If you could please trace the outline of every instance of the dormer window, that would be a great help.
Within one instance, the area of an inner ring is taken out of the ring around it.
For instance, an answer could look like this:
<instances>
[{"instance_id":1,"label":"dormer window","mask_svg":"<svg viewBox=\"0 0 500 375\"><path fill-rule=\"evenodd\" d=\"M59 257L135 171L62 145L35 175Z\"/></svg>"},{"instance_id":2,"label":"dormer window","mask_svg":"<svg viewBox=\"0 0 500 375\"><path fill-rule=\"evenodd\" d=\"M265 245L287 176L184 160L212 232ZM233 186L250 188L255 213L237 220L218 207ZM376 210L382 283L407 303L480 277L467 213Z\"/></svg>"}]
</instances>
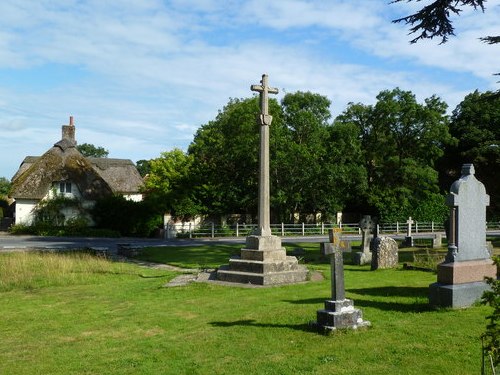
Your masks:
<instances>
[{"instance_id":1,"label":"dormer window","mask_svg":"<svg viewBox=\"0 0 500 375\"><path fill-rule=\"evenodd\" d=\"M63 194L66 193L71 193L72 191L72 189L71 182L64 182L64 181L59 183L59 192Z\"/></svg>"}]
</instances>

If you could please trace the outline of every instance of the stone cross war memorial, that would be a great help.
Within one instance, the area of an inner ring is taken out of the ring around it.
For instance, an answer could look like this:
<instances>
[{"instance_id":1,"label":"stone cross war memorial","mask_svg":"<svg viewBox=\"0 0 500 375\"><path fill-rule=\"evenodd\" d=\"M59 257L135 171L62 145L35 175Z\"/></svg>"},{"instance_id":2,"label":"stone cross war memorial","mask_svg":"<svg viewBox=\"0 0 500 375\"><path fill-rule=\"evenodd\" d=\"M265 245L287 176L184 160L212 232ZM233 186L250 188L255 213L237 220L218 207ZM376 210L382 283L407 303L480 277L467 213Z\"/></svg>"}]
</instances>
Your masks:
<instances>
[{"instance_id":1,"label":"stone cross war memorial","mask_svg":"<svg viewBox=\"0 0 500 375\"><path fill-rule=\"evenodd\" d=\"M268 86L268 76L264 74L260 83L256 85L251 85L251 90L259 93L260 99L260 112L256 118L260 129L259 179L258 210L258 228L256 232L246 238L246 246L241 251L241 257L229 259L229 266L221 266L217 272L217 280L241 283L249 283L259 285L271 285L295 283L305 281L307 277L307 270L305 266L299 265L295 257L286 255L286 251L281 245L281 238L272 235L270 224L270 188L269 165L269 128L272 122L272 117L269 113L269 94L278 94L278 89Z\"/></svg>"}]
</instances>

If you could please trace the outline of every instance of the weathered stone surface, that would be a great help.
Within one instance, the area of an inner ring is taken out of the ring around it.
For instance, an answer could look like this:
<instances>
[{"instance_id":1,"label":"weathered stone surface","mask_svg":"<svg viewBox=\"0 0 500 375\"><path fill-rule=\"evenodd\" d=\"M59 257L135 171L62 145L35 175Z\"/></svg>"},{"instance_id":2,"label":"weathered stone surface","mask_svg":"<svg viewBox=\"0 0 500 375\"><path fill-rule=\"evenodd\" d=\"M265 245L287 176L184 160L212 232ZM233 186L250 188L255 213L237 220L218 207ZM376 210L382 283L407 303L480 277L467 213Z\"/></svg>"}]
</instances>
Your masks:
<instances>
[{"instance_id":1,"label":"weathered stone surface","mask_svg":"<svg viewBox=\"0 0 500 375\"><path fill-rule=\"evenodd\" d=\"M275 285L288 284L306 281L308 272L305 266L300 265L296 265L293 270L277 272L271 272L263 273L251 272L237 271L221 267L217 272L217 280L223 281L247 284L264 285L262 286Z\"/></svg>"},{"instance_id":2,"label":"weathered stone surface","mask_svg":"<svg viewBox=\"0 0 500 375\"><path fill-rule=\"evenodd\" d=\"M340 239L341 230L338 230L333 237L333 244L325 244L325 254L330 256L331 264L331 299L325 301L325 309L317 310L317 320L314 325L319 329L323 331L327 330L332 331L339 329L354 329L361 327L369 326L371 323L362 320L362 311L353 307L353 301L345 298L344 272L343 267L343 252L347 250Z\"/></svg>"},{"instance_id":3,"label":"weathered stone surface","mask_svg":"<svg viewBox=\"0 0 500 375\"><path fill-rule=\"evenodd\" d=\"M440 233L435 233L433 238L432 239L432 248L441 248L442 246L442 234Z\"/></svg>"},{"instance_id":4,"label":"weathered stone surface","mask_svg":"<svg viewBox=\"0 0 500 375\"><path fill-rule=\"evenodd\" d=\"M395 240L389 237L382 236L373 239L371 245L372 256L371 269L373 270L389 268L398 268L398 246Z\"/></svg>"},{"instance_id":5,"label":"weathered stone surface","mask_svg":"<svg viewBox=\"0 0 500 375\"><path fill-rule=\"evenodd\" d=\"M449 246L445 262L438 266L438 272L437 283L430 284L429 291L429 301L431 305L446 307L465 307L470 306L481 298L483 292L490 288L484 281L484 277L496 277L496 267L491 260L486 241L486 207L489 203L489 198L482 183L477 180L474 175L475 171L472 164L464 164L462 168L462 176L452 184L447 200L447 204L450 208L449 227L447 233Z\"/></svg>"},{"instance_id":6,"label":"weathered stone surface","mask_svg":"<svg viewBox=\"0 0 500 375\"><path fill-rule=\"evenodd\" d=\"M352 254L352 260L355 265L360 265L371 264L372 260L372 253L370 252L355 252L353 253Z\"/></svg>"},{"instance_id":7,"label":"weathered stone surface","mask_svg":"<svg viewBox=\"0 0 500 375\"><path fill-rule=\"evenodd\" d=\"M368 321L363 320L362 311L353 307L353 300L346 299L341 301L325 300L325 309L317 310L317 320L315 324L318 329L325 331L332 331L350 329L356 329L366 327L368 327L372 324Z\"/></svg>"},{"instance_id":8,"label":"weathered stone surface","mask_svg":"<svg viewBox=\"0 0 500 375\"><path fill-rule=\"evenodd\" d=\"M470 282L472 283L458 284L451 284L434 283L429 286L429 303L433 306L459 308L468 307L477 302L485 291L490 289L488 285L484 282Z\"/></svg>"},{"instance_id":9,"label":"weathered stone surface","mask_svg":"<svg viewBox=\"0 0 500 375\"><path fill-rule=\"evenodd\" d=\"M438 283L447 284L461 284L473 282L483 281L485 277L490 277L495 278L497 270L495 265L492 260L473 260L469 261L444 263L438 265Z\"/></svg>"},{"instance_id":10,"label":"weathered stone surface","mask_svg":"<svg viewBox=\"0 0 500 375\"><path fill-rule=\"evenodd\" d=\"M271 235L270 222L270 206L269 169L269 129L273 117L269 114L268 95L278 93L277 89L268 86L268 77L264 74L259 85L252 85L250 90L259 92L261 112L257 118L260 131L259 171L258 224L256 235L247 236L245 248L241 250L241 257L237 259L230 259L228 267L221 267L217 272L217 280L241 283L248 283L260 285L269 285L301 282L307 280L307 268L299 265L295 257L287 257L286 251L281 245L281 238Z\"/></svg>"}]
</instances>

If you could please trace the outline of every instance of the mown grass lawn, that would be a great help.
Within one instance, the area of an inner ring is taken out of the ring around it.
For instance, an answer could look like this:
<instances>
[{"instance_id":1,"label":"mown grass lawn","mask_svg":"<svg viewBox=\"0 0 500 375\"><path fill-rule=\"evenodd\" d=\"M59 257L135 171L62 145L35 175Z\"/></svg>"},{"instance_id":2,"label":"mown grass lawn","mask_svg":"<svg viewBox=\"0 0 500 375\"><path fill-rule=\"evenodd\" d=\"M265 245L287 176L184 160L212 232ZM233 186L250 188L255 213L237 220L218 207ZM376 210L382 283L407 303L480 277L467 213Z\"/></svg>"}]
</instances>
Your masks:
<instances>
[{"instance_id":1,"label":"mown grass lawn","mask_svg":"<svg viewBox=\"0 0 500 375\"><path fill-rule=\"evenodd\" d=\"M461 310L431 310L427 304L427 286L437 278L432 272L389 270L369 271L369 267L345 266L346 293L372 324L371 329L324 336L311 330L308 323L315 320L316 311L321 308L330 291L328 265L316 256L318 244L298 244L287 248L304 247L309 267L325 272L326 280L295 285L267 288L252 288L230 287L206 283L193 283L182 287L168 288L163 286L177 273L143 268L134 265L108 262L83 268L80 263L95 260L75 259L65 266L68 282L45 274L42 280L35 277L27 284L11 281L0 288L0 374L333 374L471 374L480 372L481 364L480 334L484 331L489 308L482 306ZM188 267L198 264L208 267L225 263L230 254L239 252L241 245L150 249L146 254L147 258L175 259L176 264ZM3 265L13 261L17 254L0 254L0 281L8 277ZM205 259L199 264L195 259L206 250Z\"/></svg>"}]
</instances>

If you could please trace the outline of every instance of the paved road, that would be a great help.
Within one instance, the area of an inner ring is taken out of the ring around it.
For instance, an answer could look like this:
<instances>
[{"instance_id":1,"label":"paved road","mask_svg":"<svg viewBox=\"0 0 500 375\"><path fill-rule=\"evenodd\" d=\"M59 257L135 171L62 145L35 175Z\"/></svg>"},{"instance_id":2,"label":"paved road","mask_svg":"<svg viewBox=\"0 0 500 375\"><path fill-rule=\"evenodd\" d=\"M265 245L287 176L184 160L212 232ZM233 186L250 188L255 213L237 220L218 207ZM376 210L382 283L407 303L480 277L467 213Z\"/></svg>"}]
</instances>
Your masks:
<instances>
[{"instance_id":1,"label":"paved road","mask_svg":"<svg viewBox=\"0 0 500 375\"><path fill-rule=\"evenodd\" d=\"M106 248L112 251L116 250L117 244L128 244L139 247L146 246L197 246L209 243L245 243L245 237L231 238L176 239L167 240L161 239L127 238L96 238L74 237L50 237L10 235L4 232L0 232L0 251L12 251L18 249L64 249L87 248L93 247ZM311 242L316 243L328 241L328 236L286 237L282 239L283 243L298 242ZM416 238L430 237L430 233L420 233L412 235ZM362 238L358 235L344 235L351 240L359 240ZM500 236L500 231L488 231L488 236ZM404 238L404 235L391 235L391 237L398 239Z\"/></svg>"}]
</instances>

